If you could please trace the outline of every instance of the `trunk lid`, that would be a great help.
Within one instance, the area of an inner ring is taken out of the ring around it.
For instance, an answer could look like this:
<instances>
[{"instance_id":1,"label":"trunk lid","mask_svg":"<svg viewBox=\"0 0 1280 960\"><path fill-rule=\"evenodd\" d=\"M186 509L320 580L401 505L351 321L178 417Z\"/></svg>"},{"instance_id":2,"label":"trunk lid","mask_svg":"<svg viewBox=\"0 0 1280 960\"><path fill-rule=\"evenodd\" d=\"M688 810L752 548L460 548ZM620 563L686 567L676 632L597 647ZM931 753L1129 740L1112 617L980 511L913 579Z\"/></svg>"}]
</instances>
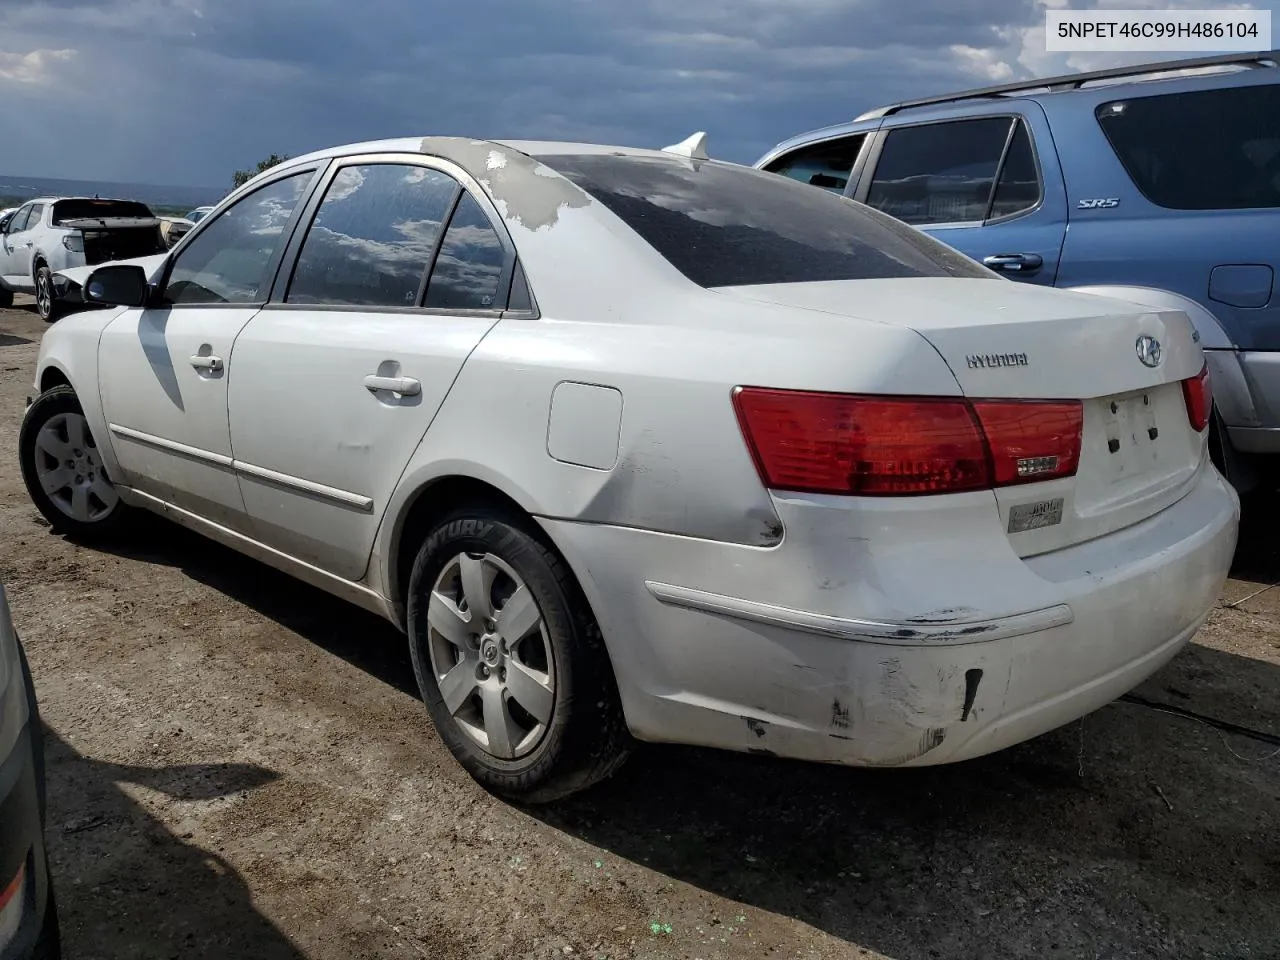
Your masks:
<instances>
[{"instance_id":1,"label":"trunk lid","mask_svg":"<svg viewBox=\"0 0 1280 960\"><path fill-rule=\"evenodd\" d=\"M1191 428L1181 381L1198 375L1204 360L1190 320L1180 311L1159 311L1100 296L1077 294L998 279L931 279L865 280L717 288L721 294L910 328L925 338L945 361L966 398L1081 400L1084 416L1079 467L1074 477L997 488L994 493L1003 526L1018 554L1029 556L1098 537L1143 520L1172 504L1188 491L1205 458L1205 436ZM1160 360L1150 367L1139 356L1138 342L1146 337L1159 342Z\"/></svg>"}]
</instances>

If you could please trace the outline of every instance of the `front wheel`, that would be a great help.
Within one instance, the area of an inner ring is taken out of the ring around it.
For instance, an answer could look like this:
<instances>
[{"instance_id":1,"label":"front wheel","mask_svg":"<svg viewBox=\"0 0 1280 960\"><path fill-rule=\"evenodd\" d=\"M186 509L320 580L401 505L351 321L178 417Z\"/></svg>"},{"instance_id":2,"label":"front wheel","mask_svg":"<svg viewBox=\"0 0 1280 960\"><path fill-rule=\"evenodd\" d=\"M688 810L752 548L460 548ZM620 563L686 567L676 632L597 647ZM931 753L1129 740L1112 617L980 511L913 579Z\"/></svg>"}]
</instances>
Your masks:
<instances>
[{"instance_id":1,"label":"front wheel","mask_svg":"<svg viewBox=\"0 0 1280 960\"><path fill-rule=\"evenodd\" d=\"M14 292L8 288L0 287L0 308L7 308L12 306L14 301Z\"/></svg>"},{"instance_id":2,"label":"front wheel","mask_svg":"<svg viewBox=\"0 0 1280 960\"><path fill-rule=\"evenodd\" d=\"M126 509L105 470L101 454L73 388L61 384L41 394L27 410L19 434L19 465L32 502L56 531L87 539L106 536L117 530Z\"/></svg>"},{"instance_id":3,"label":"front wheel","mask_svg":"<svg viewBox=\"0 0 1280 960\"><path fill-rule=\"evenodd\" d=\"M419 550L409 583L408 622L411 655L419 689L441 738L461 765L484 787L509 798L532 803L551 801L584 789L614 773L626 758L630 743L612 670L598 625L567 565L520 519L485 507L453 512L434 527Z\"/></svg>"},{"instance_id":4,"label":"front wheel","mask_svg":"<svg viewBox=\"0 0 1280 960\"><path fill-rule=\"evenodd\" d=\"M52 271L46 265L41 265L36 271L36 301L38 314L45 322L54 323L63 313L62 305L55 296Z\"/></svg>"}]
</instances>

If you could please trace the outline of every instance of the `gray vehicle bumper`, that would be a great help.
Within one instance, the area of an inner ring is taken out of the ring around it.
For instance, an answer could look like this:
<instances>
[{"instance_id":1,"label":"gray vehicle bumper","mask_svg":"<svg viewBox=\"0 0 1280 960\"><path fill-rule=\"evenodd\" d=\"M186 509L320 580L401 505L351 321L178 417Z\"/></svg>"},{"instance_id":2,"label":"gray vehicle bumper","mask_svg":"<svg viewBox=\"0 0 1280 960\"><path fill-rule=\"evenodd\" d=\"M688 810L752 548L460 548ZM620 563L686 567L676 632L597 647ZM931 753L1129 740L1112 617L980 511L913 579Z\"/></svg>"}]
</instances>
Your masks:
<instances>
[{"instance_id":1,"label":"gray vehicle bumper","mask_svg":"<svg viewBox=\"0 0 1280 960\"><path fill-rule=\"evenodd\" d=\"M1211 365L1215 394L1233 446L1242 453L1280 454L1280 353L1251 351L1213 351ZM1228 364L1224 354L1231 354L1236 363ZM1244 398L1238 395L1242 387L1245 392Z\"/></svg>"}]
</instances>

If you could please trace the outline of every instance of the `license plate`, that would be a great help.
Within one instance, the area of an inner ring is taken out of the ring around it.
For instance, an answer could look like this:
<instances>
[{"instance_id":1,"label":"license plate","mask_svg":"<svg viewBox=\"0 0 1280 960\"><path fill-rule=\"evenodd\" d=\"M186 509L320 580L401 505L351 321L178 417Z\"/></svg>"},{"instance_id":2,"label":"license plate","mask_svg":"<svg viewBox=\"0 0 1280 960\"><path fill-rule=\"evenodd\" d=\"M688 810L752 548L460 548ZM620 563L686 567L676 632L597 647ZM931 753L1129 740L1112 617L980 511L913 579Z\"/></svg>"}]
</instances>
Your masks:
<instances>
[{"instance_id":1,"label":"license plate","mask_svg":"<svg viewBox=\"0 0 1280 960\"><path fill-rule=\"evenodd\" d=\"M1100 401L1103 422L1105 427L1109 471L1113 481L1120 481L1146 472L1156 466L1160 441L1156 412L1155 398L1150 390L1106 399Z\"/></svg>"}]
</instances>

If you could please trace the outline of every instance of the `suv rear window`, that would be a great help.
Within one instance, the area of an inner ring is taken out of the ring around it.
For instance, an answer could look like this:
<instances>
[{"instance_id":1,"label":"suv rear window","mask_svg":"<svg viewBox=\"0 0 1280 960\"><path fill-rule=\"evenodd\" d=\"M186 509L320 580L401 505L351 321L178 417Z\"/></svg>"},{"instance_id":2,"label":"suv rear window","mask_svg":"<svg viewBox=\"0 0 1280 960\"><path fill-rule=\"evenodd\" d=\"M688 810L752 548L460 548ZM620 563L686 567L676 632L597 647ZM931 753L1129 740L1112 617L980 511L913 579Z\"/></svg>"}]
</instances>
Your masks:
<instances>
[{"instance_id":1,"label":"suv rear window","mask_svg":"<svg viewBox=\"0 0 1280 960\"><path fill-rule=\"evenodd\" d=\"M720 162L661 157L578 154L537 157L540 161L572 181L614 213L690 280L704 287L857 279L956 276L994 279L992 272L917 230L861 204L774 174Z\"/></svg>"},{"instance_id":2,"label":"suv rear window","mask_svg":"<svg viewBox=\"0 0 1280 960\"><path fill-rule=\"evenodd\" d=\"M1097 119L1130 178L1147 199L1162 207L1186 210L1214 210L1280 207L1280 85L1259 85L1117 100L1097 107Z\"/></svg>"},{"instance_id":3,"label":"suv rear window","mask_svg":"<svg viewBox=\"0 0 1280 960\"><path fill-rule=\"evenodd\" d=\"M70 221L85 219L120 218L150 218L154 215L147 206L139 202L133 201L86 199L74 199L55 202L53 218L54 226Z\"/></svg>"}]
</instances>

